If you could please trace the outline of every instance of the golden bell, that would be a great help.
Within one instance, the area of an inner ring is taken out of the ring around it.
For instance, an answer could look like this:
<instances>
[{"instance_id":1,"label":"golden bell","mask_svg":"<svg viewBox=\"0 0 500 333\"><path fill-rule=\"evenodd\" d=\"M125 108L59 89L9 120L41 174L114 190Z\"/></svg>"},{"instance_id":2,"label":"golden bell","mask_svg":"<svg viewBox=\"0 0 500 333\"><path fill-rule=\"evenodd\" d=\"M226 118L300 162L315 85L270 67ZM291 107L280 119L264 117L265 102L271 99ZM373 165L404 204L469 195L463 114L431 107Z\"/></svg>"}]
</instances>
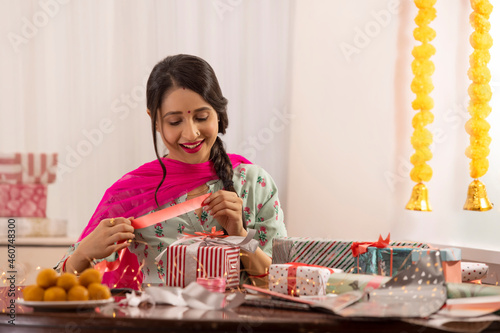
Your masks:
<instances>
[{"instance_id":1,"label":"golden bell","mask_svg":"<svg viewBox=\"0 0 500 333\"><path fill-rule=\"evenodd\" d=\"M463 210L480 211L486 211L492 209L493 207L487 196L485 185L479 180L475 179L468 187L467 199L464 205Z\"/></svg>"},{"instance_id":2,"label":"golden bell","mask_svg":"<svg viewBox=\"0 0 500 333\"><path fill-rule=\"evenodd\" d=\"M410 210L419 211L433 211L428 200L428 190L426 186L422 183L417 183L413 188L411 197L407 205L406 204L406 209Z\"/></svg>"}]
</instances>

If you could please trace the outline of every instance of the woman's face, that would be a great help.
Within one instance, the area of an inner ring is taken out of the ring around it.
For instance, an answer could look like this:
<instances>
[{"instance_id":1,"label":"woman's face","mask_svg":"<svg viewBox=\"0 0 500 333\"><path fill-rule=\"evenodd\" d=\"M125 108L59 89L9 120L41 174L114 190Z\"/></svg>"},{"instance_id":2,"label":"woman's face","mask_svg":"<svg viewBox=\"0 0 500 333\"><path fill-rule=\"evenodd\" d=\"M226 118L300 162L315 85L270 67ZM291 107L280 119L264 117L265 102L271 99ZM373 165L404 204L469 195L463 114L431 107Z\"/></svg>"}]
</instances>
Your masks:
<instances>
[{"instance_id":1,"label":"woman's face","mask_svg":"<svg viewBox=\"0 0 500 333\"><path fill-rule=\"evenodd\" d=\"M182 88L178 88L166 94L162 102L160 111L157 116L157 131L159 131L165 144L169 151L168 158L191 164L202 163L209 160L211 149L217 137L218 131L218 119L216 111L198 94L188 89Z\"/></svg>"}]
</instances>

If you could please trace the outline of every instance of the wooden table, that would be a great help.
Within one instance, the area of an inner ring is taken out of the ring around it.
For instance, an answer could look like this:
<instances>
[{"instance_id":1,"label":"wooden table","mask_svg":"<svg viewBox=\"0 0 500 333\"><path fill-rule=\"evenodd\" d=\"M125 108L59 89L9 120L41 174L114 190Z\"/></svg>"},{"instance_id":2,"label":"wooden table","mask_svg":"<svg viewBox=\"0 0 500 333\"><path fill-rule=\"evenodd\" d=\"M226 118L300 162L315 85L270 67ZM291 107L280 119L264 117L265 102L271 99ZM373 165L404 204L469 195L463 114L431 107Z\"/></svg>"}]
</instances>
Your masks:
<instances>
[{"instance_id":1,"label":"wooden table","mask_svg":"<svg viewBox=\"0 0 500 333\"><path fill-rule=\"evenodd\" d=\"M58 311L34 311L29 307L23 307L16 303L15 320L15 325L8 325L9 315L9 299L6 295L5 288L0 288L0 332L59 332L72 333L95 332L155 332L159 331L178 332L281 332L368 332L377 333L398 332L433 333L442 331L394 320L351 320L317 312L279 309L270 307L241 306L231 311L208 311L169 306L157 306L146 309L120 307L115 304L111 304L88 311L77 310L64 312ZM500 324L496 321L485 332L500 332Z\"/></svg>"}]
</instances>

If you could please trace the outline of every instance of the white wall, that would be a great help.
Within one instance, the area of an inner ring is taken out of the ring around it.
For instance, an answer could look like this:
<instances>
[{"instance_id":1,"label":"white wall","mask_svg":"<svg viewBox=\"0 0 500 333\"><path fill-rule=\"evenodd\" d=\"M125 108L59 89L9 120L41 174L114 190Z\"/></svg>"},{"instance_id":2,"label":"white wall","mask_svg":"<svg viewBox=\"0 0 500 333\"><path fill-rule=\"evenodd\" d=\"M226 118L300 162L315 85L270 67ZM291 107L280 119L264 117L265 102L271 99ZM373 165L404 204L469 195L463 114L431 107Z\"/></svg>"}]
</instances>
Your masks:
<instances>
[{"instance_id":1,"label":"white wall","mask_svg":"<svg viewBox=\"0 0 500 333\"><path fill-rule=\"evenodd\" d=\"M411 0L350 0L138 1L57 1L61 4L57 13L15 53L7 37L10 32L21 33L24 17L30 19L42 10L38 0L0 1L0 56L0 151L57 151L65 165L70 157L68 148L75 149L87 139L83 132L97 129L102 118L110 118L115 128L63 178L49 187L49 217L68 218L70 235L78 235L107 187L125 172L153 158L148 119L144 112L143 81L155 63L167 54L183 52L197 54L207 59L214 67L229 100L230 126L225 139L229 151L242 153L265 167L278 182L290 235L372 240L391 231L392 239L409 239L497 250L497 236L500 230L500 205L485 213L462 211L469 182L468 160L463 153L469 141L464 129L466 118L468 57L472 50L468 43L470 4L468 0L441 0L437 2L438 17L432 25L437 30L434 80L435 122L428 127L435 132L432 165L434 176L428 184L433 213L410 212L404 209L414 184L409 178L409 158L413 152L410 142L413 94L410 90L414 19L417 12ZM500 101L495 93L492 102L493 112L487 120L493 125L489 172L482 179L493 202L500 202L500 137L498 108ZM498 45L491 50L492 87L498 90L500 69ZM122 95L139 94L126 117L114 112L117 100L123 108ZM493 39L500 35L500 9L496 8L491 17ZM358 47L357 53L347 56L340 47ZM213 4L229 4L223 13ZM371 35L362 41L360 30ZM289 98L288 81L293 89Z\"/></svg>"},{"instance_id":2,"label":"white wall","mask_svg":"<svg viewBox=\"0 0 500 333\"><path fill-rule=\"evenodd\" d=\"M145 82L154 65L168 55L182 53L194 54L206 59L216 71L223 92L228 99L229 129L223 138L229 152L243 154L270 172L281 189L286 192L287 129L288 97L290 11L293 3L287 0L217 1L195 0L118 0L108 1L28 0L18 1L0 0L0 152L58 152L61 169L56 183L48 185L48 217L68 219L68 235L76 238L89 220L106 189L125 173L155 158L151 136L150 121L146 113Z\"/></svg>"},{"instance_id":3,"label":"white wall","mask_svg":"<svg viewBox=\"0 0 500 333\"><path fill-rule=\"evenodd\" d=\"M295 9L292 73L292 112L295 116L291 126L290 152L286 218L290 235L360 240L376 240L379 234L386 235L391 232L392 239L404 239L499 250L500 207L483 213L463 211L468 185L471 181L468 169L469 159L463 154L469 142L463 126L467 118L468 57L472 51L468 41L471 30L468 21L470 2L465 0L437 1L437 19L431 25L438 33L433 43L438 51L432 59L437 67L432 79L435 87L433 92L435 121L428 127L434 134L433 159L429 162L435 173L428 185L433 213L404 210L414 184L409 177L409 158L414 151L410 144L413 94L410 89L412 48L416 44L412 34L415 24L413 20L417 11L412 1L377 0L363 1L299 0ZM499 103L496 95L491 102L494 110L487 120L492 124L491 137L490 171L481 180L486 184L490 200L497 203L500 199L499 132L495 107ZM492 87L500 79L495 61L496 49L492 49ZM493 39L500 31L496 22L500 16L497 8L491 18ZM347 57L340 48L349 44L359 51ZM367 40L362 39L360 31L368 32Z\"/></svg>"}]
</instances>

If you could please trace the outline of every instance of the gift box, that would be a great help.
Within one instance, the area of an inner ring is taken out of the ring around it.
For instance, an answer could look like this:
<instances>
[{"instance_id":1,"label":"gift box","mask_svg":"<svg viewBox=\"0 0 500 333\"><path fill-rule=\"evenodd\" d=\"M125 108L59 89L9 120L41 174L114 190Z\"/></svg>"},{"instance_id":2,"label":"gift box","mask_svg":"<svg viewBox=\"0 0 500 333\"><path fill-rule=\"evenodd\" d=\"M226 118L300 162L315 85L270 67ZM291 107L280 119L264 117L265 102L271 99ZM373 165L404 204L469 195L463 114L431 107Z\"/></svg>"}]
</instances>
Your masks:
<instances>
[{"instance_id":1,"label":"gift box","mask_svg":"<svg viewBox=\"0 0 500 333\"><path fill-rule=\"evenodd\" d=\"M297 262L314 265L318 265L333 268L338 268L348 273L352 272L355 268L356 261L352 253L351 247L354 243L350 241L326 239L295 237L287 237L283 238L277 238L273 239L273 249L272 264L283 264L291 262ZM388 243L393 246L408 246L420 248L428 248L428 245L424 243L408 242L401 242L393 241Z\"/></svg>"},{"instance_id":2,"label":"gift box","mask_svg":"<svg viewBox=\"0 0 500 333\"><path fill-rule=\"evenodd\" d=\"M63 219L58 219L34 217L15 217L16 237L63 237L67 236L67 220ZM8 233L8 228L0 228L0 237L6 237ZM0 218L0 225L6 226L10 217Z\"/></svg>"},{"instance_id":3,"label":"gift box","mask_svg":"<svg viewBox=\"0 0 500 333\"><path fill-rule=\"evenodd\" d=\"M467 282L484 279L483 278L487 275L489 269L488 265L483 263L461 262L462 282Z\"/></svg>"},{"instance_id":4,"label":"gift box","mask_svg":"<svg viewBox=\"0 0 500 333\"><path fill-rule=\"evenodd\" d=\"M395 247L392 246L384 248L368 247L366 252L357 256L357 266L354 273L372 274L384 276L394 276L400 271L409 267L412 265L412 253L415 248L407 247Z\"/></svg>"},{"instance_id":5,"label":"gift box","mask_svg":"<svg viewBox=\"0 0 500 333\"><path fill-rule=\"evenodd\" d=\"M179 287L183 288L200 278L224 278L226 283L226 288L238 287L239 283L240 263L240 251L239 247L222 246L198 246L194 247L191 245L175 245L167 247L159 263L164 265L165 279L166 286Z\"/></svg>"},{"instance_id":6,"label":"gift box","mask_svg":"<svg viewBox=\"0 0 500 333\"><path fill-rule=\"evenodd\" d=\"M47 184L52 183L56 180L57 164L57 153L48 154L44 153L13 153L11 154L0 154L0 183L19 184Z\"/></svg>"},{"instance_id":7,"label":"gift box","mask_svg":"<svg viewBox=\"0 0 500 333\"><path fill-rule=\"evenodd\" d=\"M415 263L419 261L423 257L427 255L436 255L437 251L439 251L441 262L442 267L446 283L458 283L462 282L461 261L461 250L457 248L444 248L442 249L415 249L412 253L412 262Z\"/></svg>"},{"instance_id":8,"label":"gift box","mask_svg":"<svg viewBox=\"0 0 500 333\"><path fill-rule=\"evenodd\" d=\"M0 217L46 217L47 193L47 186L43 184L16 184L0 183Z\"/></svg>"},{"instance_id":9,"label":"gift box","mask_svg":"<svg viewBox=\"0 0 500 333\"><path fill-rule=\"evenodd\" d=\"M343 270L317 266L303 265L299 263L289 263L287 264L272 264L269 269L269 288L271 291L294 296L321 296L326 294L327 281L332 273L341 273Z\"/></svg>"}]
</instances>

